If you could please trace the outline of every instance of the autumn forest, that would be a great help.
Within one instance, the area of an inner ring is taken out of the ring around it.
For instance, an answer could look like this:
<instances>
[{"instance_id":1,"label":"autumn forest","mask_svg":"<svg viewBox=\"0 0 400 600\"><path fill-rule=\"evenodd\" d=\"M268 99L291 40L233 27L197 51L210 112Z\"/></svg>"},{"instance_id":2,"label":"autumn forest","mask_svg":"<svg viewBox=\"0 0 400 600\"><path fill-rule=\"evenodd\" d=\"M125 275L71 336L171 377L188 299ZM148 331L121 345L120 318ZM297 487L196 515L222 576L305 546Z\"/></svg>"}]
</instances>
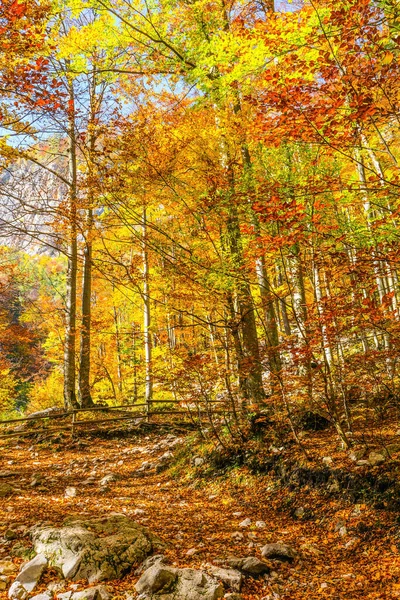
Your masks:
<instances>
[{"instance_id":1,"label":"autumn forest","mask_svg":"<svg viewBox=\"0 0 400 600\"><path fill-rule=\"evenodd\" d=\"M326 473L337 453L349 462L344 472L386 469L395 477L400 401L400 2L394 0L4 0L0 1L0 414L3 424L52 409L95 420L108 409L142 407L143 426L158 425L193 427L203 444L196 467L205 470L209 451L218 469L233 465L264 473L285 446L302 461L323 460ZM315 598L269 589L270 595L251 584L243 598ZM389 592L375 591L325 597L394 599L400 584ZM378 498L387 510L400 510L393 497ZM15 436L18 429L4 429L0 433ZM189 592L173 598L198 598Z\"/></svg>"}]
</instances>

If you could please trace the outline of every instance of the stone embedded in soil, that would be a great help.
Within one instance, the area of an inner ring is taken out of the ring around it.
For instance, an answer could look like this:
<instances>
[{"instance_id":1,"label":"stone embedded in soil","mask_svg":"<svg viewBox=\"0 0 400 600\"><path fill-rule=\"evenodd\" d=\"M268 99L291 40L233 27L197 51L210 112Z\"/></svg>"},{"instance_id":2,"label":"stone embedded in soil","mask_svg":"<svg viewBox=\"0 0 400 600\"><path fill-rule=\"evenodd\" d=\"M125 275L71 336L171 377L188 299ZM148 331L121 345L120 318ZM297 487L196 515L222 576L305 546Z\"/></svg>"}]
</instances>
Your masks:
<instances>
[{"instance_id":1,"label":"stone embedded in soil","mask_svg":"<svg viewBox=\"0 0 400 600\"><path fill-rule=\"evenodd\" d=\"M45 592L34 596L29 599L31 600L52 600L53 597L51 593L49 592Z\"/></svg>"},{"instance_id":2,"label":"stone embedded in soil","mask_svg":"<svg viewBox=\"0 0 400 600\"><path fill-rule=\"evenodd\" d=\"M161 564L156 564L146 570L136 584L135 588L142 599L167 600L216 600L223 597L224 593L223 586L212 577L202 571L186 568L180 569L171 567Z\"/></svg>"},{"instance_id":3,"label":"stone embedded in soil","mask_svg":"<svg viewBox=\"0 0 400 600\"><path fill-rule=\"evenodd\" d=\"M261 549L261 553L264 558L266 558L287 561L292 562L296 556L296 552L293 548L286 544L280 543L268 543Z\"/></svg>"},{"instance_id":4,"label":"stone embedded in soil","mask_svg":"<svg viewBox=\"0 0 400 600\"><path fill-rule=\"evenodd\" d=\"M241 571L245 574L249 575L256 576L262 575L270 572L270 566L265 562L253 556L243 558L231 557L226 560L226 563L230 566Z\"/></svg>"},{"instance_id":5,"label":"stone embedded in soil","mask_svg":"<svg viewBox=\"0 0 400 600\"><path fill-rule=\"evenodd\" d=\"M108 579L117 579L126 573L132 566L140 564L154 549L162 547L162 542L147 529L129 518L122 515L114 515L95 519L69 519L60 527L35 527L32 531L32 535L35 551L43 554L48 558L50 565L58 569L66 579L77 580L83 579L91 583Z\"/></svg>"},{"instance_id":6,"label":"stone embedded in soil","mask_svg":"<svg viewBox=\"0 0 400 600\"><path fill-rule=\"evenodd\" d=\"M117 481L117 476L114 474L107 474L99 482L102 487L106 487L109 484L113 482Z\"/></svg>"},{"instance_id":7,"label":"stone embedded in soil","mask_svg":"<svg viewBox=\"0 0 400 600\"><path fill-rule=\"evenodd\" d=\"M224 584L232 590L238 592L240 591L243 580L243 577L240 571L230 568L223 568L212 565L207 566L207 571L213 576Z\"/></svg>"},{"instance_id":8,"label":"stone embedded in soil","mask_svg":"<svg viewBox=\"0 0 400 600\"><path fill-rule=\"evenodd\" d=\"M239 526L243 528L249 527L250 526L252 522L250 518L247 518L245 519L239 523Z\"/></svg>"},{"instance_id":9,"label":"stone embedded in soil","mask_svg":"<svg viewBox=\"0 0 400 600\"><path fill-rule=\"evenodd\" d=\"M32 592L38 583L42 575L48 564L46 557L42 554L38 554L34 558L24 565L19 573L16 578L16 582L19 582L24 588L28 592Z\"/></svg>"},{"instance_id":10,"label":"stone embedded in soil","mask_svg":"<svg viewBox=\"0 0 400 600\"><path fill-rule=\"evenodd\" d=\"M26 597L27 599L28 593L22 584L18 581L14 581L10 587L8 593L8 597L12 600L25 600Z\"/></svg>"},{"instance_id":11,"label":"stone embedded in soil","mask_svg":"<svg viewBox=\"0 0 400 600\"><path fill-rule=\"evenodd\" d=\"M57 595L57 600L110 600L111 596L107 589L103 584L98 586L92 587L79 591L75 591L71 590L67 592Z\"/></svg>"}]
</instances>

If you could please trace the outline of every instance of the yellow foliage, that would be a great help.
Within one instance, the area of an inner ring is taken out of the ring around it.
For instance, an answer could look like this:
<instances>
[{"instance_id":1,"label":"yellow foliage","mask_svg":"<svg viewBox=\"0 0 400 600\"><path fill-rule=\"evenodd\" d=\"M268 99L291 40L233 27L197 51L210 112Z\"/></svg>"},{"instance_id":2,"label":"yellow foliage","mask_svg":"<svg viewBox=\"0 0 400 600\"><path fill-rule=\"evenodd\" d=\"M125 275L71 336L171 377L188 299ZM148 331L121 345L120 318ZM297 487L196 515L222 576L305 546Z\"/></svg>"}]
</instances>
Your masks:
<instances>
[{"instance_id":1,"label":"yellow foliage","mask_svg":"<svg viewBox=\"0 0 400 600\"><path fill-rule=\"evenodd\" d=\"M29 395L29 402L27 408L27 414L37 411L56 406L63 406L63 375L60 369L55 368L48 377L44 380L36 383Z\"/></svg>"}]
</instances>

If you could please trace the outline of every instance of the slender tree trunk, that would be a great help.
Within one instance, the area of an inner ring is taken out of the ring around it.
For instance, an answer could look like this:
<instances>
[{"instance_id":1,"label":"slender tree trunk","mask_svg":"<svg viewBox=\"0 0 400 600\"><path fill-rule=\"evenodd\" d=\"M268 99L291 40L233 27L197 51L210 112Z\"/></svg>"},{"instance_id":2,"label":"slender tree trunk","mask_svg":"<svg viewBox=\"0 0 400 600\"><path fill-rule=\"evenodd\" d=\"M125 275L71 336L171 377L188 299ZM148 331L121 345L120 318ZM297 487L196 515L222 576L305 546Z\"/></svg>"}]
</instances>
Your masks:
<instances>
[{"instance_id":1,"label":"slender tree trunk","mask_svg":"<svg viewBox=\"0 0 400 600\"><path fill-rule=\"evenodd\" d=\"M70 184L68 196L68 247L67 251L68 261L68 265L66 287L66 323L64 357L64 403L66 408L72 407L77 409L76 388L75 378L76 374L75 352L76 346L76 311L77 289L77 265L78 261L77 240L77 168L76 145L75 118L74 93L73 85L70 83L70 103L71 105L68 117L69 155L69 176Z\"/></svg>"},{"instance_id":2,"label":"slender tree trunk","mask_svg":"<svg viewBox=\"0 0 400 600\"><path fill-rule=\"evenodd\" d=\"M113 306L113 315L114 319L115 331L116 339L115 337L116 345L117 365L118 385L118 389L120 394L122 394L123 388L123 376L122 363L121 346L120 331L119 318L119 314L114 304Z\"/></svg>"},{"instance_id":3,"label":"slender tree trunk","mask_svg":"<svg viewBox=\"0 0 400 600\"><path fill-rule=\"evenodd\" d=\"M91 302L92 280L92 243L93 213L92 208L89 208L87 212L86 236L84 252L84 260L82 290L82 321L79 374L79 398L81 407L86 408L93 405L93 401L91 396L90 379L90 372L91 330Z\"/></svg>"},{"instance_id":4,"label":"slender tree trunk","mask_svg":"<svg viewBox=\"0 0 400 600\"><path fill-rule=\"evenodd\" d=\"M153 382L152 373L152 350L151 327L151 311L149 289L149 268L147 246L147 215L145 206L143 210L142 241L143 278L144 321L144 338L145 360L145 400L147 407L147 411L148 413L151 407Z\"/></svg>"}]
</instances>

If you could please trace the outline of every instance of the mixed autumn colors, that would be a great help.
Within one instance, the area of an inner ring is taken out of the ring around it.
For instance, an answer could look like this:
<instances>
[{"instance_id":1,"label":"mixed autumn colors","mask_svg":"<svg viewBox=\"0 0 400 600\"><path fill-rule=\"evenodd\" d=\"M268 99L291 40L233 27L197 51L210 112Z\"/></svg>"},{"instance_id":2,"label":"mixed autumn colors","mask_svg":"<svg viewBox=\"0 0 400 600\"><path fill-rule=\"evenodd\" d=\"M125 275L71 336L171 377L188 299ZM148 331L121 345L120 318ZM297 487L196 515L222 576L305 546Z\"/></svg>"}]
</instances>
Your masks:
<instances>
[{"instance_id":1,"label":"mixed autumn colors","mask_svg":"<svg viewBox=\"0 0 400 600\"><path fill-rule=\"evenodd\" d=\"M160 492L194 496L188 502L202 503L190 483L239 470L230 484L224 479L212 500L220 494L253 529L251 554L264 547L259 538L267 520L260 507L260 492L274 494L267 512L294 545L311 534L292 530L286 519L292 519L299 530L315 518L316 488L321 485L328 509L341 516L330 529L342 538L347 552L366 552L357 536L381 524L369 539L371 556L378 552L383 524L391 538L382 556L387 587L380 589L378 576L368 592L355 574L354 586L344 593L322 580L309 589L269 585L258 577L244 584L243 598L400 598L398 473L400 388L400 144L400 5L398 0L295 0L291 3L277 0L0 0L0 413L4 428L2 453L30 465L29 443L49 425L43 421L34 431L7 429L7 423L50 408L66 415L88 408L85 418L93 425L113 408L145 407L135 435L143 453L170 452L164 428L179 434L178 451L151 464L139 492L163 502ZM218 525L218 552L233 540L224 517ZM365 529L347 541L348 521L362 515ZM313 533L314 552L303 548L318 564L324 529ZM129 455L129 422L113 432ZM197 560L199 541L192 530L194 553L170 556L171 560ZM109 440L87 451L111 456L116 451ZM302 570L299 548L285 562ZM241 498L235 477L245 477L248 489ZM156 513L146 525L162 537ZM62 440L67 455L79 434L73 429L72 440ZM60 523L51 501L45 511L54 523ZM172 573L179 591L182 573ZM247 547L238 537L242 557ZM126 468L116 462L113 474ZM290 518L279 513L286 504Z\"/></svg>"}]
</instances>

